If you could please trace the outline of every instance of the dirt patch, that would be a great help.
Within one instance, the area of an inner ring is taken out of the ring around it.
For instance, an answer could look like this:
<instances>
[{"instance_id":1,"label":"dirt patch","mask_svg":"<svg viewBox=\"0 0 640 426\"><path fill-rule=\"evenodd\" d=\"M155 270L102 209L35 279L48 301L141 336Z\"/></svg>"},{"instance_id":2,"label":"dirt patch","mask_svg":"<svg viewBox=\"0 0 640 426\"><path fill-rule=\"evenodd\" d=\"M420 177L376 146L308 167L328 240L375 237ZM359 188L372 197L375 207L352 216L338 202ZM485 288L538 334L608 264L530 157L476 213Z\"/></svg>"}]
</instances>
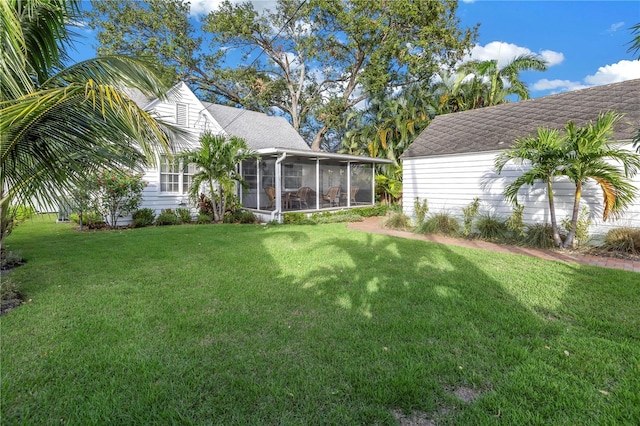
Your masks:
<instances>
[{"instance_id":1,"label":"dirt patch","mask_svg":"<svg viewBox=\"0 0 640 426\"><path fill-rule=\"evenodd\" d=\"M461 386L453 389L447 389L447 390L466 403L471 403L478 399L483 393L479 391L465 386Z\"/></svg>"},{"instance_id":2,"label":"dirt patch","mask_svg":"<svg viewBox=\"0 0 640 426\"><path fill-rule=\"evenodd\" d=\"M436 424L434 420L430 418L431 416L427 413L419 411L415 411L408 415L405 414L398 410L393 410L392 412L394 417L398 422L402 426L435 426Z\"/></svg>"}]
</instances>

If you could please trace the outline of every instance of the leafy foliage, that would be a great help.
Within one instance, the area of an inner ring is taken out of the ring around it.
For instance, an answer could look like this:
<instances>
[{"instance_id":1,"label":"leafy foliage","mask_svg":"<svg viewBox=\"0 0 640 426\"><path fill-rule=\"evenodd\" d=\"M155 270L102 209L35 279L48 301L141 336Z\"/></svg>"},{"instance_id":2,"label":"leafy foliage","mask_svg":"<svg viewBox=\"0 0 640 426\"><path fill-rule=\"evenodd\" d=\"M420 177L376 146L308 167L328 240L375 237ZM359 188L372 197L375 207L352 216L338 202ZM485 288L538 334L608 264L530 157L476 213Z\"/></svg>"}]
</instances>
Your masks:
<instances>
[{"instance_id":1,"label":"leafy foliage","mask_svg":"<svg viewBox=\"0 0 640 426\"><path fill-rule=\"evenodd\" d=\"M416 229L415 233L428 234L439 234L451 236L457 235L460 231L460 225L457 219L448 213L444 212L430 215L426 221Z\"/></svg>"},{"instance_id":2,"label":"leafy foliage","mask_svg":"<svg viewBox=\"0 0 640 426\"><path fill-rule=\"evenodd\" d=\"M130 213L137 209L142 201L142 193L146 184L141 175L115 170L104 171L94 177L94 189L96 210L101 213L108 225L112 228L116 228L119 217Z\"/></svg>"},{"instance_id":3,"label":"leafy foliage","mask_svg":"<svg viewBox=\"0 0 640 426\"><path fill-rule=\"evenodd\" d=\"M176 214L179 219L180 223L187 224L191 222L191 213L190 209L182 208L177 208L175 212L176 212Z\"/></svg>"},{"instance_id":4,"label":"leafy foliage","mask_svg":"<svg viewBox=\"0 0 640 426\"><path fill-rule=\"evenodd\" d=\"M399 230L409 230L413 228L412 223L410 218L406 215L398 212L394 212L384 221L383 226L387 228Z\"/></svg>"},{"instance_id":5,"label":"leafy foliage","mask_svg":"<svg viewBox=\"0 0 640 426\"><path fill-rule=\"evenodd\" d=\"M156 77L147 62L124 56L114 55L88 60L66 67L67 51L71 44L67 24L79 19L79 2L75 0L28 0L2 2L3 37L2 42L2 80L0 100L0 210L5 207L4 200L27 204L35 200L44 204L55 205L59 193L70 192L85 181L87 175L105 168L125 166L132 167L153 159L159 150L169 152L169 128L138 107L120 88L125 87L140 89L145 95L162 96L168 89ZM0 230L0 246L4 236Z\"/></svg>"},{"instance_id":6,"label":"leafy foliage","mask_svg":"<svg viewBox=\"0 0 640 426\"><path fill-rule=\"evenodd\" d=\"M420 200L417 196L414 202L414 211L416 220L415 227L419 226L424 222L429 210L428 203L428 199L424 199Z\"/></svg>"},{"instance_id":7,"label":"leafy foliage","mask_svg":"<svg viewBox=\"0 0 640 426\"><path fill-rule=\"evenodd\" d=\"M633 254L640 254L640 228L623 227L621 228L616 228L609 231L605 237L604 243L603 247L609 250Z\"/></svg>"},{"instance_id":8,"label":"leafy foliage","mask_svg":"<svg viewBox=\"0 0 640 426\"><path fill-rule=\"evenodd\" d=\"M180 224L180 220L176 214L172 209L163 209L154 222L156 226L163 226L176 225Z\"/></svg>"},{"instance_id":9,"label":"leafy foliage","mask_svg":"<svg viewBox=\"0 0 640 426\"><path fill-rule=\"evenodd\" d=\"M529 246L537 248L552 248L555 246L553 236L553 230L550 224L534 224L526 227L526 233L524 239L524 243Z\"/></svg>"},{"instance_id":10,"label":"leafy foliage","mask_svg":"<svg viewBox=\"0 0 640 426\"><path fill-rule=\"evenodd\" d=\"M135 211L132 215L133 225L134 228L144 227L149 226L153 224L155 218L155 214L153 210L149 208L144 208Z\"/></svg>"},{"instance_id":11,"label":"leafy foliage","mask_svg":"<svg viewBox=\"0 0 640 426\"><path fill-rule=\"evenodd\" d=\"M184 80L209 100L234 104L266 112L275 107L286 114L295 129L307 135L313 149L330 148L324 136L340 127L343 115L373 93L379 93L417 81L425 81L443 63L451 65L462 57L476 36L476 29L461 29L455 15L457 4L453 2L398 0L387 2L352 0L309 0L305 2L278 0L272 9L257 10L252 3L222 2L219 8L202 17L199 28L189 18L189 5L179 0L127 0L93 0L90 25L97 30L101 53L122 52L153 57L168 79L173 72L173 81ZM241 67L231 67L226 64L229 54L241 56Z\"/></svg>"},{"instance_id":12,"label":"leafy foliage","mask_svg":"<svg viewBox=\"0 0 640 426\"><path fill-rule=\"evenodd\" d=\"M590 234L589 229L592 222L589 209L585 206L582 206L576 225L575 230L575 240L578 246L586 244L590 239ZM573 225L571 217L564 217L561 222L562 226L568 234L571 230Z\"/></svg>"},{"instance_id":13,"label":"leafy foliage","mask_svg":"<svg viewBox=\"0 0 640 426\"><path fill-rule=\"evenodd\" d=\"M201 212L208 213L208 208L203 211L203 204L207 199L205 195L201 193L201 187L205 186L209 193L209 201L215 222L222 221L226 210L228 198L232 197L236 183L244 185L242 177L238 170L238 166L241 162L250 158L255 158L256 154L248 147L246 141L237 137L228 138L205 131L200 137L200 146L196 149L179 154L177 157L186 163L197 165L198 171L193 175L189 190L190 197L199 202Z\"/></svg>"},{"instance_id":14,"label":"leafy foliage","mask_svg":"<svg viewBox=\"0 0 640 426\"><path fill-rule=\"evenodd\" d=\"M475 197L473 201L467 206L462 209L463 215L463 235L468 238L472 233L473 223L478 213L480 201L478 197Z\"/></svg>"},{"instance_id":15,"label":"leafy foliage","mask_svg":"<svg viewBox=\"0 0 640 426\"><path fill-rule=\"evenodd\" d=\"M507 236L508 230L505 222L492 214L484 214L479 217L476 222L476 226L480 238L485 240L494 241L501 241Z\"/></svg>"}]
</instances>

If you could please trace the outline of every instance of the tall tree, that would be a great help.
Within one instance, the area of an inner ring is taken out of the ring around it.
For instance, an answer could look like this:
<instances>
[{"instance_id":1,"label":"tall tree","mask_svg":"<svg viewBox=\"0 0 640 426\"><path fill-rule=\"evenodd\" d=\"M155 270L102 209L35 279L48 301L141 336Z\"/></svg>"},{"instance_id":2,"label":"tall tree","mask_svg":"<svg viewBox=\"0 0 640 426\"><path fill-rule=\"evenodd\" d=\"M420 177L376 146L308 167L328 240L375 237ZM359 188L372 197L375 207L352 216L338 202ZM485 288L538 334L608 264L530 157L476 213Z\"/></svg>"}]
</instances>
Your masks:
<instances>
[{"instance_id":1,"label":"tall tree","mask_svg":"<svg viewBox=\"0 0 640 426\"><path fill-rule=\"evenodd\" d=\"M123 56L111 56L85 61L65 68L66 51L71 41L66 25L79 17L78 1L50 0L1 0L0 5L4 30L2 41L2 81L0 107L0 217L4 214L10 202L29 204L35 199L53 205L58 195L83 182L87 175L104 167L133 166L153 157L158 149L168 150L167 128L144 111L140 110L119 88L126 87L136 88L147 94L162 96L166 89L143 61ZM5 235L0 233L0 246Z\"/></svg>"},{"instance_id":2,"label":"tall tree","mask_svg":"<svg viewBox=\"0 0 640 426\"><path fill-rule=\"evenodd\" d=\"M545 128L537 128L537 137L528 137L516 140L512 147L503 151L496 157L495 164L496 169L499 175L509 161L518 164L528 163L527 169L511 183L505 187L504 196L514 204L518 205L517 197L520 189L525 185L531 186L540 181L546 183L550 217L554 242L559 248L562 244L558 230L555 209L553 187L554 178L560 176L565 154L562 147L566 138L560 137L557 130Z\"/></svg>"},{"instance_id":3,"label":"tall tree","mask_svg":"<svg viewBox=\"0 0 640 426\"><path fill-rule=\"evenodd\" d=\"M502 67L498 67L498 60L472 61L466 63L459 67L458 71L466 74L474 74L474 79L485 80L488 82L487 90L475 95L483 97L480 102L481 106L491 106L503 103L505 99L508 95L515 94L522 100L529 99L529 92L525 84L520 78L520 72L529 70L544 71L547 69L545 61L536 55L530 54L526 55L521 55L514 58Z\"/></svg>"},{"instance_id":4,"label":"tall tree","mask_svg":"<svg viewBox=\"0 0 640 426\"><path fill-rule=\"evenodd\" d=\"M440 63L454 64L469 47L475 36L475 29L460 29L455 13L457 1L405 0L383 1L361 0L278 0L275 9L258 12L251 3L236 4L226 1L216 10L204 17L200 28L194 28L188 16L188 4L180 0L99 0L93 0L92 26L98 28L101 51L155 55L159 62L176 73L175 78L185 80L209 101L230 103L261 111L284 113L295 128L305 134L313 149L321 149L325 135L340 126L343 114L351 110L371 93L428 79ZM203 38L194 37L198 30L202 31ZM156 27L161 28L161 37L156 34Z\"/></svg>"},{"instance_id":5,"label":"tall tree","mask_svg":"<svg viewBox=\"0 0 640 426\"><path fill-rule=\"evenodd\" d=\"M220 135L215 135L207 131L200 136L200 146L196 149L182 153L177 156L185 164L192 164L198 167L198 171L193 176L189 189L190 197L197 201L203 185L208 189L211 199L211 204L214 214L214 220L218 222L222 221L225 210L227 195L233 192L234 185L238 183L243 184L243 180L238 170L238 165L244 160L256 157L243 139L236 137L227 138Z\"/></svg>"},{"instance_id":6,"label":"tall tree","mask_svg":"<svg viewBox=\"0 0 640 426\"><path fill-rule=\"evenodd\" d=\"M564 247L573 247L584 184L590 180L595 181L602 190L603 198L603 220L607 220L610 215L621 213L633 202L638 190L629 180L640 168L640 155L628 151L611 144L614 128L623 116L614 112L608 112L600 115L595 123L589 122L585 127L577 127L571 122L566 125L567 136L565 150L565 166L562 173L576 185L570 231L564 243Z\"/></svg>"}]
</instances>

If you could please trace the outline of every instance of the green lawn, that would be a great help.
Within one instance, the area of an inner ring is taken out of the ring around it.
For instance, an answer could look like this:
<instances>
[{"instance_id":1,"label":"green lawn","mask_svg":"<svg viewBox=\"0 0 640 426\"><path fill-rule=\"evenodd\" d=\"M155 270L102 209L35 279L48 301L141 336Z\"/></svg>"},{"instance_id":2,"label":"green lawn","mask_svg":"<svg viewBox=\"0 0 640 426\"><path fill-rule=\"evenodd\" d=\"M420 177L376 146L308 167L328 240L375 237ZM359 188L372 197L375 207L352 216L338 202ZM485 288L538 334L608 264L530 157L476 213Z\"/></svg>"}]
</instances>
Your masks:
<instances>
[{"instance_id":1,"label":"green lawn","mask_svg":"<svg viewBox=\"0 0 640 426\"><path fill-rule=\"evenodd\" d=\"M20 251L28 262L10 274L31 301L1 317L1 424L23 424L301 424L397 424L401 415L416 420L435 419L438 424L637 424L640 420L640 274L548 261L349 231L344 224L309 226L274 226L230 225L165 227L107 232L76 232L71 226L37 219L20 225L7 240L7 250Z\"/></svg>"}]
</instances>

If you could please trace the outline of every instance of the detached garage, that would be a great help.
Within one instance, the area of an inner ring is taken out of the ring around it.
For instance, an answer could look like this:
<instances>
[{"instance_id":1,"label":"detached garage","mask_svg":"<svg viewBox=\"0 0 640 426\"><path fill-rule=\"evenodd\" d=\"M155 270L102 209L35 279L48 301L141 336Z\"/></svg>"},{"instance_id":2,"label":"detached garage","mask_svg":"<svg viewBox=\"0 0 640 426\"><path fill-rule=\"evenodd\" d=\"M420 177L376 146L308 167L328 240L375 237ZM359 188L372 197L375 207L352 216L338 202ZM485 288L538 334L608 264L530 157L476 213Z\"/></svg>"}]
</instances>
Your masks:
<instances>
[{"instance_id":1,"label":"detached garage","mask_svg":"<svg viewBox=\"0 0 640 426\"><path fill-rule=\"evenodd\" d=\"M614 140L627 150L635 151L632 141L640 127L640 79L528 100L439 116L434 119L403 155L403 212L412 217L416 198L427 199L431 213L446 212L457 217L462 217L462 208L470 204L476 196L481 200L480 213L488 213L506 218L512 213L512 206L503 197L503 188L520 175L524 166L509 163L500 176L495 171L494 160L502 150L511 146L516 139L535 135L537 127L547 127L562 131L569 120L582 127L590 121L596 121L600 113L616 111L625 115L615 130ZM589 208L592 221L591 233L595 236L605 234L610 228L625 226L640 227L640 195L621 218L604 222L602 218L602 193L595 183L591 182L583 188L582 205ZM532 186L523 186L518 196L519 202L525 206L524 219L526 223L549 223L549 216L546 186L541 183ZM564 178L558 178L554 184L556 214L559 221L571 213L575 186ZM640 175L635 175L633 184L640 189Z\"/></svg>"}]
</instances>

